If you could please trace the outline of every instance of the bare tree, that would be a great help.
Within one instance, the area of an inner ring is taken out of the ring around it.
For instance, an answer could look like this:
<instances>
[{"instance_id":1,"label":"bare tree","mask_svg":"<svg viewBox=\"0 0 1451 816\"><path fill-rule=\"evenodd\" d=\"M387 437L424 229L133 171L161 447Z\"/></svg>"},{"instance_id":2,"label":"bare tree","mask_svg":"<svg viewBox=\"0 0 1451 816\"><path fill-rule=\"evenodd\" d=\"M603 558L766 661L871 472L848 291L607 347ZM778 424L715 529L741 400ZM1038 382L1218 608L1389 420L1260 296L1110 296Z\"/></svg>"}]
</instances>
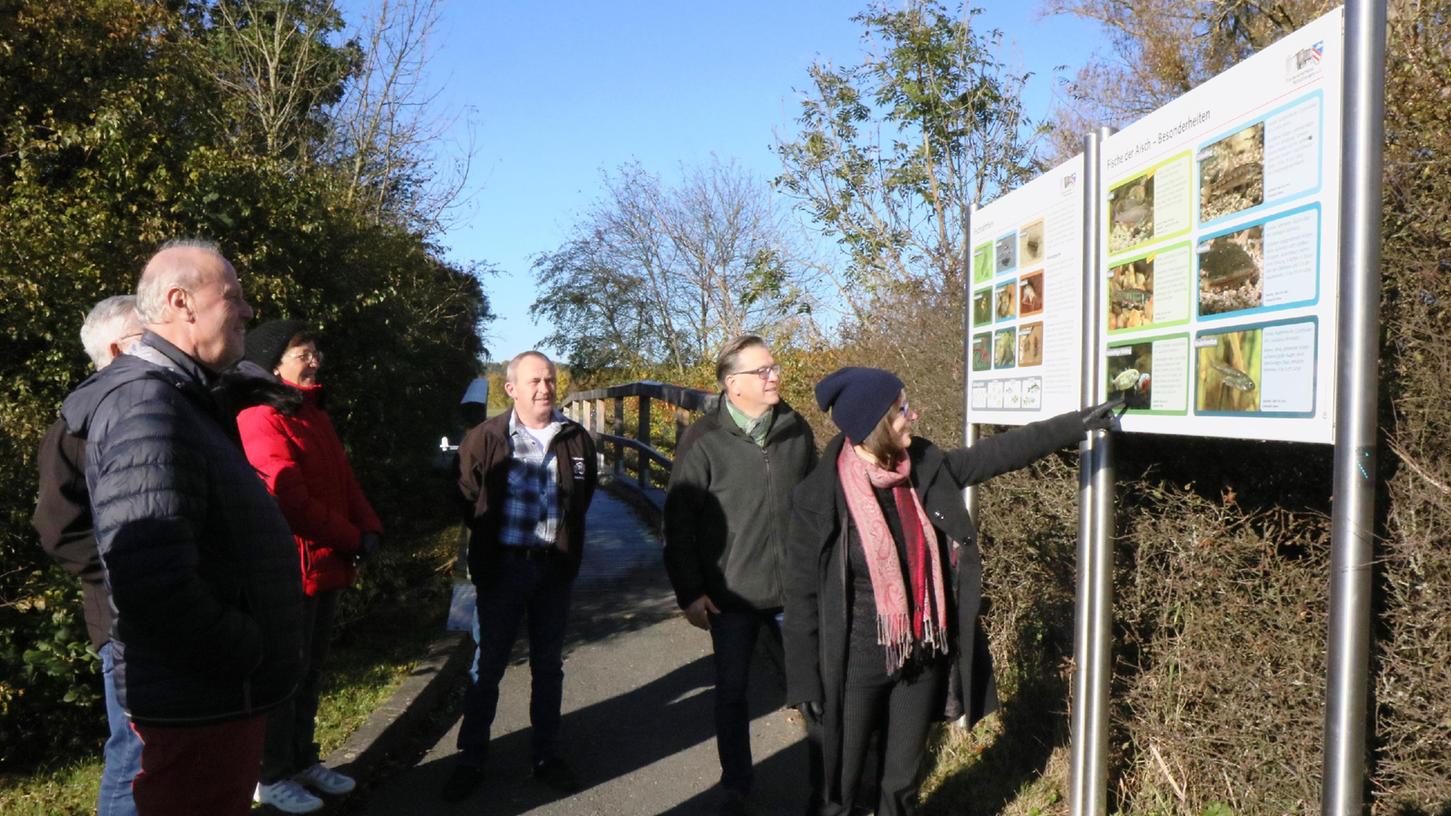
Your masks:
<instances>
[{"instance_id":1,"label":"bare tree","mask_svg":"<svg viewBox=\"0 0 1451 816\"><path fill-rule=\"evenodd\" d=\"M768 187L732 163L714 161L707 166L685 169L682 183L666 189L658 178L634 163L604 177L604 197L580 218L572 239L555 251L540 255L534 265L542 287L530 314L547 318L555 327L546 343L567 353L574 364L583 367L666 364L680 370L707 358L729 337L748 331L783 337L809 324L809 285L788 241Z\"/></svg>"},{"instance_id":2,"label":"bare tree","mask_svg":"<svg viewBox=\"0 0 1451 816\"><path fill-rule=\"evenodd\" d=\"M334 43L345 22L334 0L220 0L212 7L210 39L211 71L224 96L220 124L238 140L255 144L265 155L324 165L337 174L347 202L360 203L379 221L399 222L426 235L439 232L445 214L459 199L468 176L470 149L456 155L441 172L441 149L454 120L436 114L436 92L425 83L431 40L439 20L439 0L378 0L349 39Z\"/></svg>"},{"instance_id":3,"label":"bare tree","mask_svg":"<svg viewBox=\"0 0 1451 816\"><path fill-rule=\"evenodd\" d=\"M439 229L445 212L458 201L469 174L471 145L450 161L446 171L440 172L437 149L457 120L436 113L437 91L429 88L423 79L431 56L431 42L439 21L440 0L377 0L360 28L361 60L355 77L334 113L335 124L329 149L340 167L348 199L363 200L380 218L390 213L406 212L412 225L430 233Z\"/></svg>"},{"instance_id":4,"label":"bare tree","mask_svg":"<svg viewBox=\"0 0 1451 816\"><path fill-rule=\"evenodd\" d=\"M222 129L236 140L252 143L267 156L307 159L326 127L319 114L323 107L337 101L357 55L355 46L333 47L325 39L343 26L341 15L330 0L221 0L211 7L214 25L209 35L212 75L224 94Z\"/></svg>"}]
</instances>

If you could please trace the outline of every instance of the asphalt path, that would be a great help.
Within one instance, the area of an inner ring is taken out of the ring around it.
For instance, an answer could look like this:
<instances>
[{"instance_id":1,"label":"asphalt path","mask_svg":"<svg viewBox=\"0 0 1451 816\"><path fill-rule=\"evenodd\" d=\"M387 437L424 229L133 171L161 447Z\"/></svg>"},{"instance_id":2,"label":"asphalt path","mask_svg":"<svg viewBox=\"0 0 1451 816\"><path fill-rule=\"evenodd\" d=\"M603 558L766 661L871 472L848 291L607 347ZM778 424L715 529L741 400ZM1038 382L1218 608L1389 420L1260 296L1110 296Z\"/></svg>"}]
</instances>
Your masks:
<instances>
[{"instance_id":1,"label":"asphalt path","mask_svg":"<svg viewBox=\"0 0 1451 816\"><path fill-rule=\"evenodd\" d=\"M590 509L584 562L574 590L569 639L566 645L562 752L585 787L575 795L561 796L530 778L528 719L529 676L524 632L503 682L486 777L473 796L455 805L442 802L437 795L453 766L461 689L437 711L437 725L414 762L396 768L368 789L351 797L346 811L381 816L400 814L452 814L597 816L692 816L717 812L719 772L713 725L713 671L709 635L690 626L678 613L662 567L659 536L618 499L601 490ZM784 709L781 667L765 650L758 650L752 676L752 741L756 770L755 808L764 816L798 816L805 808L807 761L800 718Z\"/></svg>"}]
</instances>

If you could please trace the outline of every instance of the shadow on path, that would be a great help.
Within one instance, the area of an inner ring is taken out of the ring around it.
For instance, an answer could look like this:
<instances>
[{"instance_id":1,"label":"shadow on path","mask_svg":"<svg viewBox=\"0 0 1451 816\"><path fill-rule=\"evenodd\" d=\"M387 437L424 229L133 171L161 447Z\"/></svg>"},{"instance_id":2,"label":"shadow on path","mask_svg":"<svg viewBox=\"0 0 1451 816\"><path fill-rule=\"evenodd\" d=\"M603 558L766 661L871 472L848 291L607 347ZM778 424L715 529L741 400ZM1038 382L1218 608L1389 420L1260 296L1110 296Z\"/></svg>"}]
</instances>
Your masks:
<instances>
[{"instance_id":1,"label":"shadow on path","mask_svg":"<svg viewBox=\"0 0 1451 816\"><path fill-rule=\"evenodd\" d=\"M585 790L565 798L531 779L528 716L529 679L526 636L521 636L503 683L488 766L482 786L467 800L450 806L437 795L452 769L462 689L456 689L439 709L412 755L381 774L376 782L329 812L381 814L618 814L622 816L714 813L719 769L714 745L713 668L708 636L681 620L661 564L659 539L618 501L600 495L591 511L586 558L574 591L565 656L565 695L561 752L574 768ZM751 711L761 814L800 814L805 800L806 757L800 730L780 710L785 694L779 667L759 650L753 666Z\"/></svg>"},{"instance_id":2,"label":"shadow on path","mask_svg":"<svg viewBox=\"0 0 1451 816\"><path fill-rule=\"evenodd\" d=\"M713 740L712 697L706 690L713 679L710 659L702 656L635 690L565 714L561 731L568 740L564 750L576 772L587 796L589 789L637 772L700 743ZM497 736L491 744L490 766L480 791L460 806L460 811L515 816L557 801L561 797L529 778L529 729L524 729ZM418 766L418 771L442 785L453 765L453 757L441 757ZM681 809L680 813L699 813L703 811ZM753 716L767 713L758 707Z\"/></svg>"}]
</instances>

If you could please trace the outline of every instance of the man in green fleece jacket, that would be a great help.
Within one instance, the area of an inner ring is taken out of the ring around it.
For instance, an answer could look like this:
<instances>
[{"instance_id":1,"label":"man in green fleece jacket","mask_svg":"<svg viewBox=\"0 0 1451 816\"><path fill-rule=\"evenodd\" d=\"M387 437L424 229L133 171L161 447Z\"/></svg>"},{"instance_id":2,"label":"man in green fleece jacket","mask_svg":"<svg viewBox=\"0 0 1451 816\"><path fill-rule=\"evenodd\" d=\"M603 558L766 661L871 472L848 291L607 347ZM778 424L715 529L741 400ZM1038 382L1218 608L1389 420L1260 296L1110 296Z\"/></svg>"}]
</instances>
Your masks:
<instances>
[{"instance_id":1,"label":"man in green fleece jacket","mask_svg":"<svg viewBox=\"0 0 1451 816\"><path fill-rule=\"evenodd\" d=\"M692 624L710 632L715 656L716 685L715 712L718 751L722 769L722 814L748 813L752 774L747 697L748 664L758 637L764 631L776 650L780 649L779 613L783 605L782 580L792 491L815 465L817 453L810 426L780 398L781 371L761 337L746 334L725 345L717 359L717 379L723 391L719 404L689 427L677 449L665 505L665 562L679 604Z\"/></svg>"}]
</instances>

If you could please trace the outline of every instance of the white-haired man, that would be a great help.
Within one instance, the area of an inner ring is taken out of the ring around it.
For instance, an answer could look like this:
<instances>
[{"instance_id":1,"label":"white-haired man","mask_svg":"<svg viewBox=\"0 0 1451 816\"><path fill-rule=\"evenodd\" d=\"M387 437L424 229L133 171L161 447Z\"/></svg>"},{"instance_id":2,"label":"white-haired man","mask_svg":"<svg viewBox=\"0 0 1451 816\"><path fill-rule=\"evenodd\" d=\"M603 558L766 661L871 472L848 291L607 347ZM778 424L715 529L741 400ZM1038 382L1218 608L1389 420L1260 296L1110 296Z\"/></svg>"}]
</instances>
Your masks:
<instances>
[{"instance_id":1,"label":"white-haired man","mask_svg":"<svg viewBox=\"0 0 1451 816\"><path fill-rule=\"evenodd\" d=\"M142 742L141 772L132 784L138 809L145 814L248 814L258 776L266 712L292 694L301 671L301 580L294 543L284 517L238 445L233 418L215 399L211 386L243 356L246 322L253 316L232 265L209 242L170 243L148 261L137 287L137 309L146 332L130 352L87 381L66 400L62 412L70 432L87 438L86 478L98 546L112 603L118 699Z\"/></svg>"},{"instance_id":2,"label":"white-haired man","mask_svg":"<svg viewBox=\"0 0 1451 816\"><path fill-rule=\"evenodd\" d=\"M110 632L110 613L101 562L93 532L89 500L85 482L85 439L67 433L64 419L59 419L49 428L38 451L39 497L32 521L43 548L58 564L81 579L84 617L90 642L100 657L109 735L104 747L104 762L97 804L97 816L130 816L136 812L130 785L140 769L141 742L127 722L116 696L114 677L115 657ZM97 372L107 367L116 357L128 350L143 333L136 312L134 295L111 296L95 304L86 317L80 330L82 344Z\"/></svg>"}]
</instances>

